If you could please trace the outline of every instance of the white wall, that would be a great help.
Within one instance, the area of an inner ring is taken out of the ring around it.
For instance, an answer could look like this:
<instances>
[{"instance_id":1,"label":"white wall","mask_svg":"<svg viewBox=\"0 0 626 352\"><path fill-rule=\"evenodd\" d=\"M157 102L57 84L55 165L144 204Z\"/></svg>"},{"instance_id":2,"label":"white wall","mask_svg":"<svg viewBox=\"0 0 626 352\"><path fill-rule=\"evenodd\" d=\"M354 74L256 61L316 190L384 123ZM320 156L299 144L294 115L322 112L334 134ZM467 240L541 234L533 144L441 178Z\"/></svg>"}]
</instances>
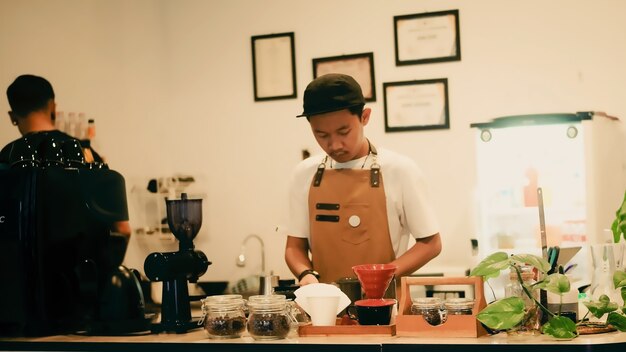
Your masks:
<instances>
[{"instance_id":1,"label":"white wall","mask_svg":"<svg viewBox=\"0 0 626 352\"><path fill-rule=\"evenodd\" d=\"M374 51L378 101L369 105L374 110L367 133L375 144L406 153L422 166L430 180L435 206L442 223L444 253L430 265L469 266L469 238L474 236L473 194L475 182L474 132L468 124L506 115L600 110L626 119L626 24L623 20L626 2L619 0L579 0L529 1L497 0L347 1L241 0L0 0L0 86L5 87L19 74L30 73L46 76L55 86L59 111L83 111L97 120L99 151L107 157L112 167L126 176L128 189L142 187L148 178L183 173L205 176L204 225L197 243L213 263L205 279L237 279L258 270L258 264L241 269L234 265L243 237L256 232L266 240L268 267L284 277L289 275L283 260L284 236L275 227L284 221L285 184L290 170L299 161L302 149L318 150L305 121L293 117L301 111L301 93L312 78L311 58ZM397 67L394 60L393 16L399 15L459 8L462 61ZM385 133L382 83L444 77L449 79L451 129L435 131ZM250 36L295 31L298 99L255 103L253 98ZM135 235L126 262L141 269L146 253L159 246ZM0 132L0 145L19 136L6 119ZM256 244L249 244L250 264L260 262L252 251ZM10 110L5 98L1 98L0 111ZM138 209L131 209L131 222L139 217Z\"/></svg>"}]
</instances>

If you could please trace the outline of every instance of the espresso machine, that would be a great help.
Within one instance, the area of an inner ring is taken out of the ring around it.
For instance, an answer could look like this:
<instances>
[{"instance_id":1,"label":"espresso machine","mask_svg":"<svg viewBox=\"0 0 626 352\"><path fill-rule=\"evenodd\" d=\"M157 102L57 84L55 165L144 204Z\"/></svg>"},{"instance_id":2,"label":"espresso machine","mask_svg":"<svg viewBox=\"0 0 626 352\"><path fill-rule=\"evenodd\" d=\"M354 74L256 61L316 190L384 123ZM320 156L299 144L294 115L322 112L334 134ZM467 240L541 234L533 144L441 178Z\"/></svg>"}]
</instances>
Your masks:
<instances>
[{"instance_id":1,"label":"espresso machine","mask_svg":"<svg viewBox=\"0 0 626 352\"><path fill-rule=\"evenodd\" d=\"M197 321L193 321L191 316L190 299L188 288L188 282L197 282L198 278L204 274L211 263L203 252L194 249L193 240L199 232L202 222L202 199L188 199L187 193L181 193L181 199L166 199L168 225L172 233L179 242L179 250L175 252L156 252L149 255L144 262L144 270L147 277L152 281L163 281L161 312L161 321L152 325L152 333L166 332L184 333L199 326Z\"/></svg>"},{"instance_id":2,"label":"espresso machine","mask_svg":"<svg viewBox=\"0 0 626 352\"><path fill-rule=\"evenodd\" d=\"M41 132L37 141L26 136L14 143L10 156L10 163L0 163L0 275L3 287L0 291L0 336L38 336L81 332L91 334L124 334L149 330L150 318L145 316L143 295L136 272L122 265L128 240L122 235L111 232L111 224L128 219L124 178L105 164L85 163L78 140L59 141Z\"/></svg>"}]
</instances>

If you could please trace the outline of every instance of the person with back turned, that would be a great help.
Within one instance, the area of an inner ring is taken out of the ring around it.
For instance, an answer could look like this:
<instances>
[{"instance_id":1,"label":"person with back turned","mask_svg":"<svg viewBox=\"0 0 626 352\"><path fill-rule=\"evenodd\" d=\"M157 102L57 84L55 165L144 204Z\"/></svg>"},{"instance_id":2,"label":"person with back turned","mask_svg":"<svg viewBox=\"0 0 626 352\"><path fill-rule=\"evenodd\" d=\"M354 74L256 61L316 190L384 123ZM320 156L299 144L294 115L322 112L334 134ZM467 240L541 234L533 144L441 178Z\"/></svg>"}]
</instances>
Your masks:
<instances>
[{"instance_id":1,"label":"person with back turned","mask_svg":"<svg viewBox=\"0 0 626 352\"><path fill-rule=\"evenodd\" d=\"M60 144L74 139L73 137L55 128L55 115L56 111L55 94L52 86L49 81L42 77L29 74L25 74L17 77L7 89L6 94L11 109L8 113L12 125L16 126L23 138L27 136L33 145L39 145L42 141L51 139ZM11 164L11 152L21 138L8 143L0 152L0 164ZM127 242L131 232L128 221L121 221L113 223L111 231L124 235ZM84 148L89 151L83 155L86 163L100 163L104 161L97 152L90 148Z\"/></svg>"},{"instance_id":2,"label":"person with back turned","mask_svg":"<svg viewBox=\"0 0 626 352\"><path fill-rule=\"evenodd\" d=\"M28 136L36 144L44 139L52 138L61 143L75 138L63 132L56 129L55 124L56 105L54 91L51 84L45 78L28 74L17 77L13 83L8 87L6 92L11 111L8 112L12 124L17 127L22 136ZM0 152L0 163L10 163L10 153L17 140L6 145ZM99 154L91 149L85 156L85 162L104 162Z\"/></svg>"},{"instance_id":3,"label":"person with back turned","mask_svg":"<svg viewBox=\"0 0 626 352\"><path fill-rule=\"evenodd\" d=\"M396 278L411 274L437 256L442 249L438 223L430 202L423 174L413 160L392 151L377 147L364 135L364 128L370 121L371 109L366 107L360 86L351 76L340 74L327 74L314 79L305 89L303 101L304 112L297 117L306 117L317 142L326 154L310 157L300 162L294 170L289 190L290 225L285 252L286 263L301 285L319 282L331 283L345 277L354 277L352 266L360 264L396 264Z\"/></svg>"}]
</instances>

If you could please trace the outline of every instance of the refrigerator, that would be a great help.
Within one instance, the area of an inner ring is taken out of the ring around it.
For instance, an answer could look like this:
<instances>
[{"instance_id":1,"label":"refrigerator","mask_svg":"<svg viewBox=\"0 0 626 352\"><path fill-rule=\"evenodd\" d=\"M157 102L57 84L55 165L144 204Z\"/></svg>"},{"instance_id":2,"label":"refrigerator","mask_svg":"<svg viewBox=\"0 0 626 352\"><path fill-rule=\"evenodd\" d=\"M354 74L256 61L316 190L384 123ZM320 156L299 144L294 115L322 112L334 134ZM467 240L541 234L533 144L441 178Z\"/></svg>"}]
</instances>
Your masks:
<instances>
[{"instance_id":1,"label":"refrigerator","mask_svg":"<svg viewBox=\"0 0 626 352\"><path fill-rule=\"evenodd\" d=\"M565 266L573 265L569 272L573 287L583 286L590 283L591 271L589 244L604 242L612 239L606 229L610 228L616 209L621 203L626 183L623 123L619 119L600 112L579 112L572 113L522 115L501 117L488 122L471 124L475 131L477 183L475 195L476 217L476 238L478 245L478 258L482 259L495 252L501 251L511 254L529 253L542 256L538 188L542 191L547 245L565 248L581 248ZM498 298L503 295L504 279L495 280L494 288Z\"/></svg>"}]
</instances>

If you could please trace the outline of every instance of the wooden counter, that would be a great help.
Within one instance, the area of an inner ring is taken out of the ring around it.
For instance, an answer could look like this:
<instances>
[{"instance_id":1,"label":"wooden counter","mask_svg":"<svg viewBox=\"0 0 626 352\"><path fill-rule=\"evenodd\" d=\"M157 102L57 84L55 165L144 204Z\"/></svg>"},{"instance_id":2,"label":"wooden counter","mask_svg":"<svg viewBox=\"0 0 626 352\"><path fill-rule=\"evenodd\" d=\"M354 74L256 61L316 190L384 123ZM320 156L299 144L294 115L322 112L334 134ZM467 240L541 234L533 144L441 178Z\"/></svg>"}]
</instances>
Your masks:
<instances>
[{"instance_id":1,"label":"wooden counter","mask_svg":"<svg viewBox=\"0 0 626 352\"><path fill-rule=\"evenodd\" d=\"M504 334L474 338L443 338L356 336L305 337L293 336L284 340L264 341L256 341L246 335L237 339L219 340L209 339L203 330L196 330L185 334L151 334L117 337L103 336L63 335L34 338L0 338L0 351L149 351L153 352L170 351L182 352L191 351L296 351L300 352L313 351L357 351L362 352L373 351L448 351L463 352L476 350L485 351L504 351L508 352L525 351L611 351L615 352L626 350L626 333L614 332L595 335L583 335L573 340L561 341L547 336L511 337Z\"/></svg>"}]
</instances>

